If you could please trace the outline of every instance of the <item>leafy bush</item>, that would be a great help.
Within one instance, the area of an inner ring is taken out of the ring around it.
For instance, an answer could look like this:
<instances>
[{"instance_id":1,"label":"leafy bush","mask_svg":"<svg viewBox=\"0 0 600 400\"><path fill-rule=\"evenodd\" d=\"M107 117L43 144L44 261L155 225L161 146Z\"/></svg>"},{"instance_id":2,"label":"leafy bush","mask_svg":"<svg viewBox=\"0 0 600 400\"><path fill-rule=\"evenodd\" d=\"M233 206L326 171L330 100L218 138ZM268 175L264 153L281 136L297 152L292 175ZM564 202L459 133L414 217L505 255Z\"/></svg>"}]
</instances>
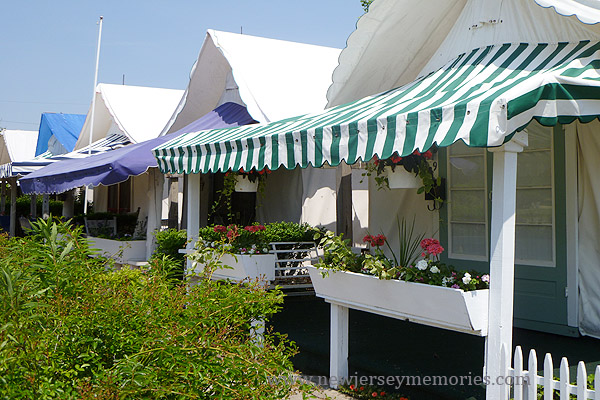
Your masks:
<instances>
[{"instance_id":1,"label":"leafy bush","mask_svg":"<svg viewBox=\"0 0 600 400\"><path fill-rule=\"evenodd\" d=\"M153 259L165 260L165 257L173 262L173 267L169 274L170 277L182 280L184 274L185 258L184 254L179 253L179 249L184 249L187 241L187 234L185 230L169 229L164 231L157 231L154 233L156 241L156 248L152 256Z\"/></svg>"},{"instance_id":2,"label":"leafy bush","mask_svg":"<svg viewBox=\"0 0 600 400\"><path fill-rule=\"evenodd\" d=\"M31 213L31 200L29 196L23 195L18 197L16 203L17 217L29 217ZM63 202L58 200L54 200L50 199L49 204L50 214L54 216L61 216L62 212ZM42 215L43 196L37 196L36 201L36 211L38 216ZM6 201L6 209L5 213L9 215L11 206L10 201Z\"/></svg>"},{"instance_id":3,"label":"leafy bush","mask_svg":"<svg viewBox=\"0 0 600 400\"><path fill-rule=\"evenodd\" d=\"M222 242L227 237L227 243L231 245L234 252L239 253L245 253L244 249L254 249L256 253L264 253L268 252L270 242L298 242L313 241L318 230L307 224L300 224L288 222L277 222L263 225L257 223L247 226L230 225L226 227L221 225L215 225L201 228L199 232L199 237L207 244Z\"/></svg>"},{"instance_id":4,"label":"leafy bush","mask_svg":"<svg viewBox=\"0 0 600 400\"><path fill-rule=\"evenodd\" d=\"M252 321L269 317L281 308L283 297L280 291L265 291L257 285L229 285L203 280L193 288L172 285L165 277L166 266L155 258L149 271L127 270L112 272L105 267L109 260L89 257L90 251L80 229L40 220L34 223L32 235L26 238L0 237L0 398L13 399L122 399L247 398L274 399L288 396L292 385L284 380L273 383L272 377L292 374L290 359L297 349L283 336L268 332L261 341L252 334Z\"/></svg>"},{"instance_id":5,"label":"leafy bush","mask_svg":"<svg viewBox=\"0 0 600 400\"><path fill-rule=\"evenodd\" d=\"M267 242L293 242L314 241L315 229L306 223L300 224L289 222L277 222L265 225L266 226L265 235Z\"/></svg>"}]
</instances>

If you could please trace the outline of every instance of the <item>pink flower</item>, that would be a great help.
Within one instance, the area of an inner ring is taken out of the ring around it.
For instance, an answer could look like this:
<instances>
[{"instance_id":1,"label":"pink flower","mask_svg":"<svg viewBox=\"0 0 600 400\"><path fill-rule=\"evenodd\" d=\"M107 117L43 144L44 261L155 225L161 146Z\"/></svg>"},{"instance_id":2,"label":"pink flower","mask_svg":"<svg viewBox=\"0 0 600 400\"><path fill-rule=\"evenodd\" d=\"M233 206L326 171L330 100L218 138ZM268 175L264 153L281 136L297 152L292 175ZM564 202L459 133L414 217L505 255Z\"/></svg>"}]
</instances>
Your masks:
<instances>
[{"instance_id":1,"label":"pink flower","mask_svg":"<svg viewBox=\"0 0 600 400\"><path fill-rule=\"evenodd\" d=\"M422 249L427 250L428 247L432 245L438 245L440 244L438 240L431 238L426 238L421 241L420 245Z\"/></svg>"},{"instance_id":2,"label":"pink flower","mask_svg":"<svg viewBox=\"0 0 600 400\"><path fill-rule=\"evenodd\" d=\"M490 278L489 274L486 274L481 277L481 281L488 283L490 282Z\"/></svg>"},{"instance_id":3,"label":"pink flower","mask_svg":"<svg viewBox=\"0 0 600 400\"><path fill-rule=\"evenodd\" d=\"M455 284L454 284L450 287L452 288L459 289L460 288L459 285Z\"/></svg>"}]
</instances>

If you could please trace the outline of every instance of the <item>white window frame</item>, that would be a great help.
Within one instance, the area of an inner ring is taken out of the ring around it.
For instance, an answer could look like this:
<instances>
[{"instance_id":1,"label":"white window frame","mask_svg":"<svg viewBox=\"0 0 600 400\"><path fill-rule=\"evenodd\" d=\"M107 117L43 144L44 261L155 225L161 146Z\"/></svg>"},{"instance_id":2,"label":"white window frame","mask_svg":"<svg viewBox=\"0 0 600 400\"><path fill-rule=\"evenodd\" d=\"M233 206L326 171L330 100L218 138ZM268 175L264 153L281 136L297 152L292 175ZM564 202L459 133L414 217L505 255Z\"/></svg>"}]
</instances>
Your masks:
<instances>
[{"instance_id":1,"label":"white window frame","mask_svg":"<svg viewBox=\"0 0 600 400\"><path fill-rule=\"evenodd\" d=\"M515 254L515 264L518 265L542 267L556 267L556 203L555 192L556 188L555 177L554 137L554 133L551 126L550 128L551 132L550 149L551 175L551 188L552 210L552 223L551 227L552 237L552 261L534 260L524 260L516 258L516 251ZM515 227L520 226L548 226L546 225L520 224L515 221ZM526 147L523 151L523 153L529 152L542 151L543 150L530 150ZM528 187L524 190L531 189L547 189L547 187ZM517 185L517 191L520 189Z\"/></svg>"},{"instance_id":2,"label":"white window frame","mask_svg":"<svg viewBox=\"0 0 600 400\"><path fill-rule=\"evenodd\" d=\"M452 222L452 207L448 205L448 212L447 210L448 220L447 234L448 240L448 257L452 259L464 260L489 262L489 220L488 215L489 211L488 207L489 207L487 199L488 193L487 164L487 152L482 148L484 175L484 183L483 188L485 201L484 208L484 221L486 238L485 241L485 256L467 255L453 253L453 238L451 226ZM448 189L448 198L449 204L452 200L452 166L450 161L452 157L450 147L446 157L447 165L446 169L447 173ZM464 157L481 157L478 155L474 154L472 155L467 155ZM453 189L456 190L482 190L480 189ZM469 222L455 222L460 223L469 224ZM483 223L473 223L472 224L480 225Z\"/></svg>"}]
</instances>

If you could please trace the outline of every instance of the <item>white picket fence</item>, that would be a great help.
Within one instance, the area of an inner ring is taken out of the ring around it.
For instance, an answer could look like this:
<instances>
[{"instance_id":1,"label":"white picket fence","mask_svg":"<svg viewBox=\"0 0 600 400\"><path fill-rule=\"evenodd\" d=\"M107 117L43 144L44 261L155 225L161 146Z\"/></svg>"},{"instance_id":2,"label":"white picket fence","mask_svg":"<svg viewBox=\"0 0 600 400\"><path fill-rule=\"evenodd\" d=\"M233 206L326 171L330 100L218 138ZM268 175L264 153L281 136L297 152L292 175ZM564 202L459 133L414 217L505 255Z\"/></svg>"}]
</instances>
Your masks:
<instances>
[{"instance_id":1,"label":"white picket fence","mask_svg":"<svg viewBox=\"0 0 600 400\"><path fill-rule=\"evenodd\" d=\"M538 387L543 387L543 400L553 400L553 393L556 389L560 394L560 400L566 400L570 399L572 394L578 400L600 400L600 365L596 366L595 373L594 390L587 390L587 373L585 365L581 360L578 364L577 370L576 385L570 384L569 364L567 359L563 357L560 364L559 380L554 379L553 372L554 366L552 358L550 354L546 354L544 359L543 376L538 375L537 355L534 349L530 351L527 365L527 369L524 369L524 359L521 347L517 346L514 354L513 367L508 369L507 377L510 377L509 381L512 388L512 394L511 398L515 400L536 400ZM503 361L505 365L509 364L508 359L508 352L504 352Z\"/></svg>"}]
</instances>

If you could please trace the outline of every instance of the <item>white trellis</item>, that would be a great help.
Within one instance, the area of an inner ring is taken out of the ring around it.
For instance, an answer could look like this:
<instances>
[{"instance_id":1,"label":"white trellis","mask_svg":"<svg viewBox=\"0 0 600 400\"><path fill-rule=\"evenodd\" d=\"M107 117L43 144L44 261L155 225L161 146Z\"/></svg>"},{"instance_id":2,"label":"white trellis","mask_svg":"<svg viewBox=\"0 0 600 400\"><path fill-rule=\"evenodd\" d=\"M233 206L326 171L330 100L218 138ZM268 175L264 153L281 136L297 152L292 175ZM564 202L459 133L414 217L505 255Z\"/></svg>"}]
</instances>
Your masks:
<instances>
[{"instance_id":1,"label":"white trellis","mask_svg":"<svg viewBox=\"0 0 600 400\"><path fill-rule=\"evenodd\" d=\"M575 396L577 400L600 400L600 365L596 365L595 372L594 390L587 389L587 374L585 365L581 360L578 364L577 369L576 383L572 384L570 379L568 358L562 357L560 364L559 380L554 379L552 358L550 354L545 355L543 369L543 375L538 375L537 355L534 349L530 351L526 369L524 369L524 359L521 347L517 345L514 355L514 365L510 368L510 353L503 347L501 366L506 366L505 383L509 383L512 387L514 400L536 400L538 388L542 387L544 400L554 400L554 391L559 391L561 400L567 400Z\"/></svg>"}]
</instances>

